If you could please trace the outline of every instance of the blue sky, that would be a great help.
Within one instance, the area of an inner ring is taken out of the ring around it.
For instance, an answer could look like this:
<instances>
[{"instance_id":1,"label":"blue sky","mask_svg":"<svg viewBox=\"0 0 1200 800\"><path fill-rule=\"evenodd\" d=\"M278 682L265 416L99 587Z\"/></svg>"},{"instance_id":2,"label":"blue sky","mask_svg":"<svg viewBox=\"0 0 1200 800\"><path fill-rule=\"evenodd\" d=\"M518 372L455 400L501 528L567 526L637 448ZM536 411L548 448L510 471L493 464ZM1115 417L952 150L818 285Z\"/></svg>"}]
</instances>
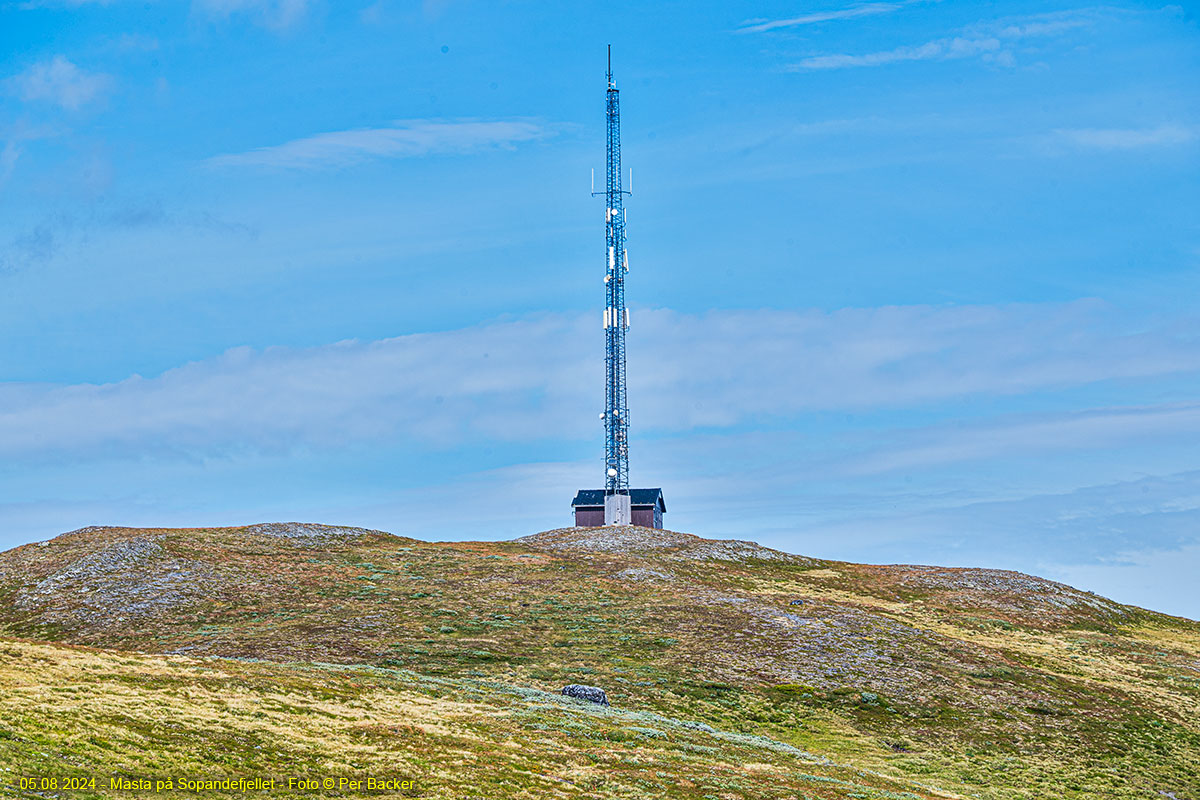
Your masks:
<instances>
[{"instance_id":1,"label":"blue sky","mask_svg":"<svg viewBox=\"0 0 1200 800\"><path fill-rule=\"evenodd\" d=\"M603 165L604 49L612 42L635 194L629 201L631 470L635 484L665 488L669 527L707 536L749 538L795 552L858 561L994 566L1033 572L1156 609L1200 618L1200 313L1200 27L1194 4L1023 2L568 3L0 0L0 546L18 545L89 524L194 526L292 519L363 525L428 539L506 538L569 523L572 492L601 483L603 210L589 194L589 170Z\"/></svg>"}]
</instances>

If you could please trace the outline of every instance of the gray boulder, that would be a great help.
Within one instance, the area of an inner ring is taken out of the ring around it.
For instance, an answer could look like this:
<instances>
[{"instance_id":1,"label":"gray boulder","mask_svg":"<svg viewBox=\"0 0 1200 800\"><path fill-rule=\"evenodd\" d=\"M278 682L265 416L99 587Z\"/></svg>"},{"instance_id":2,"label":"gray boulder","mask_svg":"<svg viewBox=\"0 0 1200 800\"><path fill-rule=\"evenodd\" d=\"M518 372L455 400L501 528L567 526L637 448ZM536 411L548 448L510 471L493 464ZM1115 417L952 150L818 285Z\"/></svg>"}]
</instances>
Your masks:
<instances>
[{"instance_id":1,"label":"gray boulder","mask_svg":"<svg viewBox=\"0 0 1200 800\"><path fill-rule=\"evenodd\" d=\"M598 687L575 684L563 687L562 691L562 695L579 699L606 706L610 705L604 690Z\"/></svg>"}]
</instances>

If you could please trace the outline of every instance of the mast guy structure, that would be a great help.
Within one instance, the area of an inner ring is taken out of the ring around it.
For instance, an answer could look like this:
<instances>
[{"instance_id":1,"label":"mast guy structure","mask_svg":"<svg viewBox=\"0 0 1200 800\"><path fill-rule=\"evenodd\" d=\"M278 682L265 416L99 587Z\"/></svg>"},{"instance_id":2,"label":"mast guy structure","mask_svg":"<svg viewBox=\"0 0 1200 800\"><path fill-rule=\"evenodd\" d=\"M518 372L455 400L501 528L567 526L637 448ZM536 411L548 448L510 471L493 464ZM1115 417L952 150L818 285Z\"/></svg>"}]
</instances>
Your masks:
<instances>
[{"instance_id":1,"label":"mast guy structure","mask_svg":"<svg viewBox=\"0 0 1200 800\"><path fill-rule=\"evenodd\" d=\"M639 524L660 529L665 508L660 489L631 491L629 477L629 414L626 386L626 335L630 322L625 296L625 276L629 268L626 247L624 196L632 191L622 188L619 94L612 70L610 44L608 56L606 103L606 155L605 188L603 192L592 191L593 196L602 194L605 199L606 236L605 305L603 317L606 373L605 409L601 416L605 430L605 490L580 490L573 503L577 525L600 525L598 501L603 498L603 525Z\"/></svg>"}]
</instances>

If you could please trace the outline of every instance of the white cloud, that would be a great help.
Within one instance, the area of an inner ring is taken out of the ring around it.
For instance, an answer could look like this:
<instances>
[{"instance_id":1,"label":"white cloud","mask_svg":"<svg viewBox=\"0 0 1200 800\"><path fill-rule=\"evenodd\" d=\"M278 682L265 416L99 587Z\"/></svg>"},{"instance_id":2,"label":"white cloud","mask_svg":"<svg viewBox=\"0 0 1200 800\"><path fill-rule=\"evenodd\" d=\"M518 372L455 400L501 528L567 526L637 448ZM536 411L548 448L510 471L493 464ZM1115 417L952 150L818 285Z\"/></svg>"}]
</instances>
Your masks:
<instances>
[{"instance_id":1,"label":"white cloud","mask_svg":"<svg viewBox=\"0 0 1200 800\"><path fill-rule=\"evenodd\" d=\"M1015 22L1001 25L998 31L998 35L1006 39L1014 39L1038 36L1053 35L1086 26L1092 23L1090 15L1078 15L1078 12L1066 12L1057 14L1040 15Z\"/></svg>"},{"instance_id":2,"label":"white cloud","mask_svg":"<svg viewBox=\"0 0 1200 800\"><path fill-rule=\"evenodd\" d=\"M946 429L921 432L922 442L856 455L845 467L847 474L862 475L901 470L910 470L970 460L981 460L1084 448L1104 448L1130 441L1170 438L1200 434L1200 405L1183 403L1140 407L1104 408L991 423L981 426L955 426Z\"/></svg>"},{"instance_id":3,"label":"white cloud","mask_svg":"<svg viewBox=\"0 0 1200 800\"><path fill-rule=\"evenodd\" d=\"M987 53L994 53L1001 48L1001 41L996 37L979 38L952 37L928 42L918 46L896 48L892 50L859 55L839 54L809 57L798 63L796 68L811 70L877 66L903 61L942 60L962 58Z\"/></svg>"},{"instance_id":4,"label":"white cloud","mask_svg":"<svg viewBox=\"0 0 1200 800\"><path fill-rule=\"evenodd\" d=\"M945 496L903 496L856 482L857 493L848 497L841 513L812 520L812 506L790 512L777 533L744 532L758 540L810 555L876 563L903 562L1012 569L1053 578L1126 602L1173 613L1197 616L1200 606L1188 580L1162 580L1173 573L1190 576L1200 564L1200 472L1191 471L1076 486L1064 491L1029 491L983 501ZM770 504L779 504L780 488L749 489L770 497ZM985 482L976 471L967 482L986 494ZM1180 570L1160 569L1171 558L1179 559Z\"/></svg>"},{"instance_id":5,"label":"white cloud","mask_svg":"<svg viewBox=\"0 0 1200 800\"><path fill-rule=\"evenodd\" d=\"M5 141L2 149L0 149L0 186L3 186L12 173L19 158L21 153L21 149L17 141L13 139Z\"/></svg>"},{"instance_id":6,"label":"white cloud","mask_svg":"<svg viewBox=\"0 0 1200 800\"><path fill-rule=\"evenodd\" d=\"M384 18L385 8L383 0L378 0L370 5L363 8L359 13L360 20L367 24L376 25L380 23Z\"/></svg>"},{"instance_id":7,"label":"white cloud","mask_svg":"<svg viewBox=\"0 0 1200 800\"><path fill-rule=\"evenodd\" d=\"M540 315L442 333L413 335L371 342L346 342L305 349L232 350L219 357L182 366L153 378L133 377L115 384L47 386L0 385L0 455L18 458L68 452L83 457L165 451L204 456L241 450L283 452L299 447L335 447L354 441L415 440L438 446L485 441L581 439L593 434L603 362L594 345L599 320L586 316ZM1118 379L1200 371L1196 332L1185 327L1128 331L1112 312L1096 302L1057 305L987 307L846 309L838 312L716 311L697 316L659 310L635 313L629 366L638 433L732 426L816 411L919 407L925 403L977 395L1012 395ZM886 458L924 461L957 457L935 442ZM1200 411L1179 409L1159 419L1156 427L1200 419ZM984 431L969 446L987 446L991 433Z\"/></svg>"},{"instance_id":8,"label":"white cloud","mask_svg":"<svg viewBox=\"0 0 1200 800\"><path fill-rule=\"evenodd\" d=\"M436 154L463 153L506 147L547 137L551 133L543 126L531 121L461 121L410 120L396 122L394 127L345 130L320 134L246 152L213 157L206 162L214 166L258 166L288 168L309 168L342 167L377 158L403 158Z\"/></svg>"},{"instance_id":9,"label":"white cloud","mask_svg":"<svg viewBox=\"0 0 1200 800\"><path fill-rule=\"evenodd\" d=\"M111 47L117 51L126 52L152 52L160 49L160 42L156 37L133 33L124 33L111 40Z\"/></svg>"},{"instance_id":10,"label":"white cloud","mask_svg":"<svg viewBox=\"0 0 1200 800\"><path fill-rule=\"evenodd\" d=\"M21 120L9 126L0 128L0 170L0 188L4 185L11 176L23 154L25 143L54 137L60 135L61 131L51 126L30 125ZM28 246L37 236L37 230L13 238L8 248L0 244L0 273L11 271L31 254Z\"/></svg>"},{"instance_id":11,"label":"white cloud","mask_svg":"<svg viewBox=\"0 0 1200 800\"><path fill-rule=\"evenodd\" d=\"M954 36L935 39L918 45L901 46L893 49L863 54L835 54L811 56L802 60L790 68L795 71L880 66L899 62L959 59L978 56L986 60L1008 66L1014 63L1012 52L1004 48L1024 38L1055 35L1091 24L1091 14L1083 12L1063 12L969 26Z\"/></svg>"},{"instance_id":12,"label":"white cloud","mask_svg":"<svg viewBox=\"0 0 1200 800\"><path fill-rule=\"evenodd\" d=\"M660 312L642 315L642 332L654 355L637 348L635 354L655 359L633 374L648 384L638 392L665 399L662 408L641 408L641 417L651 414L655 425L683 427L732 424L756 415L780 415L820 409L905 407L952 397L1017 394L1108 379L1200 369L1200 353L1195 344L1196 331L1160 338L1152 332L1124 332L1113 312L1094 300L1066 304L944 307L915 306L841 310L829 313L780 311L714 312L698 316Z\"/></svg>"},{"instance_id":13,"label":"white cloud","mask_svg":"<svg viewBox=\"0 0 1200 800\"><path fill-rule=\"evenodd\" d=\"M1198 131L1197 127L1172 124L1166 124L1151 128L1113 129L1061 129L1054 131L1054 135L1060 140L1082 148L1105 150L1121 150L1184 144L1197 140Z\"/></svg>"},{"instance_id":14,"label":"white cloud","mask_svg":"<svg viewBox=\"0 0 1200 800\"><path fill-rule=\"evenodd\" d=\"M34 65L24 72L7 80L9 85L23 100L51 102L69 110L76 110L103 97L112 87L113 81L110 76L98 73L89 73L81 69L61 54L52 59Z\"/></svg>"},{"instance_id":15,"label":"white cloud","mask_svg":"<svg viewBox=\"0 0 1200 800\"><path fill-rule=\"evenodd\" d=\"M88 5L108 6L115 0L27 0L19 5L22 9L51 8L60 7L73 8L77 8Z\"/></svg>"},{"instance_id":16,"label":"white cloud","mask_svg":"<svg viewBox=\"0 0 1200 800\"><path fill-rule=\"evenodd\" d=\"M862 4L843 9L810 13L794 17L774 20L757 19L747 21L738 29L738 33L760 33L784 28L808 25L824 22L890 13L910 4L917 0L909 0L905 2L878 2Z\"/></svg>"},{"instance_id":17,"label":"white cloud","mask_svg":"<svg viewBox=\"0 0 1200 800\"><path fill-rule=\"evenodd\" d=\"M1174 549L1118 552L1100 564L1047 564L1041 571L1048 577L1077 586L1083 586L1116 600L1200 621L1200 595L1190 590L1200 569L1200 543Z\"/></svg>"},{"instance_id":18,"label":"white cloud","mask_svg":"<svg viewBox=\"0 0 1200 800\"><path fill-rule=\"evenodd\" d=\"M309 0L193 0L193 8L209 18L224 19L242 15L266 27L276 30L282 30L293 27L305 17L311 4Z\"/></svg>"}]
</instances>

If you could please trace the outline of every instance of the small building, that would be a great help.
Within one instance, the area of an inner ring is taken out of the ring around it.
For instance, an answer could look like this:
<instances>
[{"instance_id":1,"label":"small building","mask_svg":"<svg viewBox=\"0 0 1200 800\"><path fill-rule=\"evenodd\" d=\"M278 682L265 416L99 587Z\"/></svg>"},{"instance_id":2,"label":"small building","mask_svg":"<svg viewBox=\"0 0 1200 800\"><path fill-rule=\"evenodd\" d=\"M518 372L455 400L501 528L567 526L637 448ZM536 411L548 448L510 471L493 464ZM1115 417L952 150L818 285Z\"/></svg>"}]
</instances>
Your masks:
<instances>
[{"instance_id":1,"label":"small building","mask_svg":"<svg viewBox=\"0 0 1200 800\"><path fill-rule=\"evenodd\" d=\"M629 489L630 496L631 518L633 525L657 529L663 529L663 514L667 511L661 488ZM572 502L576 526L585 527L601 526L605 524L605 489L579 490Z\"/></svg>"}]
</instances>

